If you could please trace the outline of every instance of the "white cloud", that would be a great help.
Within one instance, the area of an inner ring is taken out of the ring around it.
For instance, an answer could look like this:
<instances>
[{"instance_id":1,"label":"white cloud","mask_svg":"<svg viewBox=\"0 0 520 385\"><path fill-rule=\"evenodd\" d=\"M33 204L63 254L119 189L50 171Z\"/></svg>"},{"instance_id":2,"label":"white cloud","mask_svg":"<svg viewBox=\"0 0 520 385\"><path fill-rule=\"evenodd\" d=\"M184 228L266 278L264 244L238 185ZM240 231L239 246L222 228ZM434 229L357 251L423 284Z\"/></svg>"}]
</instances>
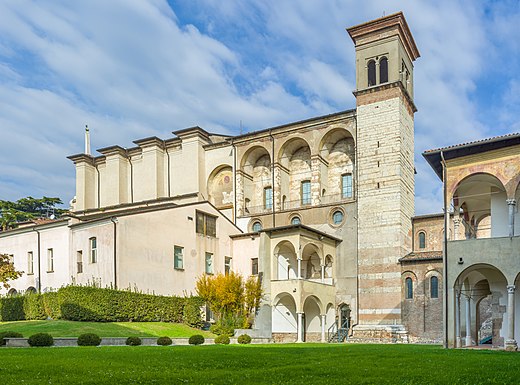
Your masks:
<instances>
[{"instance_id":1,"label":"white cloud","mask_svg":"<svg viewBox=\"0 0 520 385\"><path fill-rule=\"evenodd\" d=\"M470 0L452 1L344 1L340 2L271 0L261 2L201 0L174 3L174 10L163 0L136 1L40 2L25 0L0 2L0 165L0 199L15 199L27 195L57 195L66 201L74 194L73 165L64 157L82 151L83 124L91 126L94 149L113 144L129 146L133 140L151 135L167 137L172 130L197 124L211 131L237 134L240 120L249 131L354 107L355 59L353 44L345 31L346 27L403 9L422 56L415 66L415 102L420 110L416 115L417 213L441 208L440 182L419 154L424 150L492 135L494 127L482 120L485 97L478 85L491 68L495 70L504 48L516 53L520 50L516 37L520 11L516 3L508 1L506 6L492 2L485 7ZM515 75L520 61L514 58L506 79L501 79L504 94L497 98L509 104L486 112L507 127L516 127L518 120L511 111L518 106Z\"/></svg>"}]
</instances>

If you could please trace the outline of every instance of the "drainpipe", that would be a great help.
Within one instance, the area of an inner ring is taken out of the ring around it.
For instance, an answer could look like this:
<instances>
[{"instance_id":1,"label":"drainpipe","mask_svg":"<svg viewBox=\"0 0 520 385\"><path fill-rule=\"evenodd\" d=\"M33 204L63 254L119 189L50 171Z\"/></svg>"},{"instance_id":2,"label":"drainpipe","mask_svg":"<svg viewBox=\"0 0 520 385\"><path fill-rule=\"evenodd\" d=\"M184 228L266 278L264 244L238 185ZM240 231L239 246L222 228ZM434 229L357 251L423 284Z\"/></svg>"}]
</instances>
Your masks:
<instances>
[{"instance_id":1,"label":"drainpipe","mask_svg":"<svg viewBox=\"0 0 520 385\"><path fill-rule=\"evenodd\" d=\"M233 219L235 226L237 222L237 201L236 194L237 196L236 185L236 176L237 178L236 171L236 147L232 138L231 143L231 144L233 148L233 197L234 201L233 206Z\"/></svg>"},{"instance_id":2,"label":"drainpipe","mask_svg":"<svg viewBox=\"0 0 520 385\"><path fill-rule=\"evenodd\" d=\"M41 245L40 232L34 227L31 229L37 233L37 251L38 271L38 276L37 287L38 293L41 293L41 255L40 251Z\"/></svg>"},{"instance_id":3,"label":"drainpipe","mask_svg":"<svg viewBox=\"0 0 520 385\"><path fill-rule=\"evenodd\" d=\"M272 145L272 154L271 156L272 160L271 164L272 170L272 214L273 228L277 227L276 226L275 209L275 181L274 170L275 172L274 163L274 138L272 135L271 130L269 130L269 135Z\"/></svg>"},{"instance_id":4,"label":"drainpipe","mask_svg":"<svg viewBox=\"0 0 520 385\"><path fill-rule=\"evenodd\" d=\"M113 224L113 259L114 279L114 289L118 290L117 289L117 221L118 223L117 218L113 217L109 218Z\"/></svg>"},{"instance_id":5,"label":"drainpipe","mask_svg":"<svg viewBox=\"0 0 520 385\"><path fill-rule=\"evenodd\" d=\"M441 151L440 156L441 156L443 171L443 188L444 210L444 234L443 257L443 273L444 303L444 347L448 349L448 298L448 265L447 261L448 255L448 246L449 218L449 214L447 198L447 175L446 162L444 156L443 151Z\"/></svg>"}]
</instances>

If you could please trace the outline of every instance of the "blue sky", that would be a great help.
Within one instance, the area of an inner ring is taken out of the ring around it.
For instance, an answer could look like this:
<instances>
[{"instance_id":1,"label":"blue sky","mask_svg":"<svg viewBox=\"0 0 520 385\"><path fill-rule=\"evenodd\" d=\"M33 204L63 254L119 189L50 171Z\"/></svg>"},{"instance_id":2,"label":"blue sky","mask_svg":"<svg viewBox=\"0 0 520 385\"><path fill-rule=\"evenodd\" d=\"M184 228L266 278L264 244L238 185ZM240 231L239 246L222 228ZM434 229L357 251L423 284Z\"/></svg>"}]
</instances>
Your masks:
<instances>
[{"instance_id":1,"label":"blue sky","mask_svg":"<svg viewBox=\"0 0 520 385\"><path fill-rule=\"evenodd\" d=\"M83 131L86 123L91 128L93 149L114 145L131 146L133 140L153 135L168 139L172 130L198 125L212 132L238 134L241 120L246 132L355 107L354 47L344 28L400 10L404 12L421 54L415 65L415 102L419 110L415 115L416 177L416 214L441 211L441 184L420 154L427 149L520 131L520 40L518 36L520 21L520 3L516 1L387 1L265 0L261 1L215 0L166 1L162 0L117 0L47 1L5 0L0 3L0 199L15 200L25 196L57 196L67 203L75 194L74 166L65 156L83 152Z\"/></svg>"}]
</instances>

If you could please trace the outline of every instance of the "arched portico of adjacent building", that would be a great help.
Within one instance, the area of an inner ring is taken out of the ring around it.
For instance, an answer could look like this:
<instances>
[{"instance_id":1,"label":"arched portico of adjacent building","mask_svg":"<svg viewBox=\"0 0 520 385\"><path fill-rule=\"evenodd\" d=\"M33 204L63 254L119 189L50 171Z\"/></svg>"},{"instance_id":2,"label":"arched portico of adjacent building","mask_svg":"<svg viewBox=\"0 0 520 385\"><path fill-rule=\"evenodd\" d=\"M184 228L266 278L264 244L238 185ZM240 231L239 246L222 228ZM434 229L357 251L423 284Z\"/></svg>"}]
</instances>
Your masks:
<instances>
[{"instance_id":1,"label":"arched portico of adjacent building","mask_svg":"<svg viewBox=\"0 0 520 385\"><path fill-rule=\"evenodd\" d=\"M456 347L471 346L479 343L479 334L483 321L480 307L484 299L488 297L492 315L491 321L492 325L491 332L493 346L500 347L516 344L514 321L515 316L514 295L514 285L508 283L506 276L497 267L486 264L477 264L469 267L460 273L455 282L454 289L454 330Z\"/></svg>"}]
</instances>

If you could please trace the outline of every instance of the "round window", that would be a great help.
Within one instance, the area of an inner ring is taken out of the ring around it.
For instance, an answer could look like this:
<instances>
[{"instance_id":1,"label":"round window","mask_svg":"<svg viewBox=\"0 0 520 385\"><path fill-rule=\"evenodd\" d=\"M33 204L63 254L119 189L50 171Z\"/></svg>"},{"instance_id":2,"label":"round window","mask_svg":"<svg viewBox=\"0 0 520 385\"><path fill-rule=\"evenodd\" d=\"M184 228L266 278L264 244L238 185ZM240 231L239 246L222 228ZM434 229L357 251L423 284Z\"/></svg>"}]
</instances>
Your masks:
<instances>
[{"instance_id":1,"label":"round window","mask_svg":"<svg viewBox=\"0 0 520 385\"><path fill-rule=\"evenodd\" d=\"M297 216L296 216L291 219L291 224L293 225L297 225L301 224L301 219Z\"/></svg>"},{"instance_id":2,"label":"round window","mask_svg":"<svg viewBox=\"0 0 520 385\"><path fill-rule=\"evenodd\" d=\"M338 225L341 224L344 218L344 215L342 211L338 210L334 212L332 216L333 222L334 225Z\"/></svg>"},{"instance_id":3,"label":"round window","mask_svg":"<svg viewBox=\"0 0 520 385\"><path fill-rule=\"evenodd\" d=\"M257 221L253 223L252 227L252 231L254 232L258 232L262 230L262 226L260 222L258 221Z\"/></svg>"}]
</instances>

